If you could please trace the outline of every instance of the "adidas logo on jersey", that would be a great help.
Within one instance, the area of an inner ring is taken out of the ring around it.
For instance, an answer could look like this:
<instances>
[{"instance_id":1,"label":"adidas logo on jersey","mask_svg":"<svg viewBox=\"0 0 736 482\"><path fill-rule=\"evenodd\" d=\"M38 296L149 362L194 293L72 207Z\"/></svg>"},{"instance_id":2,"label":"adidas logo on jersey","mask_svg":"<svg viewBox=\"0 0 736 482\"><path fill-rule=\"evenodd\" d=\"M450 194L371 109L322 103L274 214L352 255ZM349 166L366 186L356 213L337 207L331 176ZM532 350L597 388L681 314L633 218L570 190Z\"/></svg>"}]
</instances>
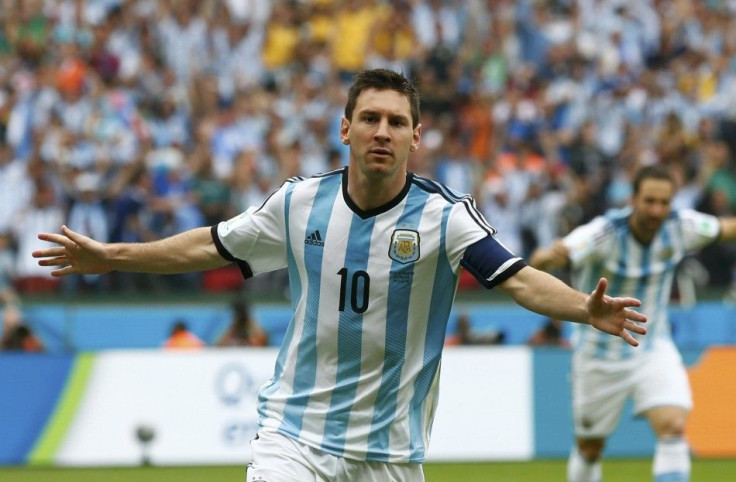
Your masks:
<instances>
[{"instance_id":1,"label":"adidas logo on jersey","mask_svg":"<svg viewBox=\"0 0 736 482\"><path fill-rule=\"evenodd\" d=\"M312 245L322 247L324 247L324 243L322 240L321 234L320 234L319 230L315 230L314 232L309 235L305 238L305 245Z\"/></svg>"}]
</instances>

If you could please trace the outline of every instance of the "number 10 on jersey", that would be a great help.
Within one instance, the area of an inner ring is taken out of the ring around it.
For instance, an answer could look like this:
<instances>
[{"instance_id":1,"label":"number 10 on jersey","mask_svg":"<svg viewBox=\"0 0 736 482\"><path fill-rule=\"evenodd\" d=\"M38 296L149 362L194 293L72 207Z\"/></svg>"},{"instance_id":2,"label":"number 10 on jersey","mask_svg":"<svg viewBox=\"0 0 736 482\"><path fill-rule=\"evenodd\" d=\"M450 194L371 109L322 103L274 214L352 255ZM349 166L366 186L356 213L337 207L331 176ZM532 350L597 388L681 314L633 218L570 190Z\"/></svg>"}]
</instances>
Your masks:
<instances>
[{"instance_id":1,"label":"number 10 on jersey","mask_svg":"<svg viewBox=\"0 0 736 482\"><path fill-rule=\"evenodd\" d=\"M337 272L340 277L339 311L345 311L348 294L348 287L349 285L350 309L356 313L362 314L367 310L369 301L370 276L366 271L358 270L351 274L348 269L344 267Z\"/></svg>"}]
</instances>

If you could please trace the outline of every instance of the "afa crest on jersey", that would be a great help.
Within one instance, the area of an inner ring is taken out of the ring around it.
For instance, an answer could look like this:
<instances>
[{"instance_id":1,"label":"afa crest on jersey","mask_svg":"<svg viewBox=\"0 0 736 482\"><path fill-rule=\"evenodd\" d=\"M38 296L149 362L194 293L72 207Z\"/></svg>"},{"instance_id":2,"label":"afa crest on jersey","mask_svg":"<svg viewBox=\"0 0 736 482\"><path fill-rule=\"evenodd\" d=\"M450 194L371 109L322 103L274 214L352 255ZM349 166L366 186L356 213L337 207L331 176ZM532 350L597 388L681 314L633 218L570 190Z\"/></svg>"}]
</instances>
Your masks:
<instances>
[{"instance_id":1,"label":"afa crest on jersey","mask_svg":"<svg viewBox=\"0 0 736 482\"><path fill-rule=\"evenodd\" d=\"M389 257L398 262L404 264L414 262L420 258L419 233L412 230L398 229L393 232L389 252Z\"/></svg>"},{"instance_id":2,"label":"afa crest on jersey","mask_svg":"<svg viewBox=\"0 0 736 482\"><path fill-rule=\"evenodd\" d=\"M663 249L658 253L660 259L663 260L668 260L673 257L674 251L672 247L667 247Z\"/></svg>"}]
</instances>

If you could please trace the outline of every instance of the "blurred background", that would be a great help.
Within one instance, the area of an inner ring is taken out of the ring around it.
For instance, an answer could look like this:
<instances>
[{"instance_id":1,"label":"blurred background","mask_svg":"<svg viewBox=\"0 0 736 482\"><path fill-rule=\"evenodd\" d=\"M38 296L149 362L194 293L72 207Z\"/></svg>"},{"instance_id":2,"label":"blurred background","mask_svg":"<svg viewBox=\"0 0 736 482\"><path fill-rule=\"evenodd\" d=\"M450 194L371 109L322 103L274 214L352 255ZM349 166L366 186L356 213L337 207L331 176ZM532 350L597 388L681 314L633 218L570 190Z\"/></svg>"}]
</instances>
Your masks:
<instances>
[{"instance_id":1,"label":"blurred background","mask_svg":"<svg viewBox=\"0 0 736 482\"><path fill-rule=\"evenodd\" d=\"M669 165L680 186L674 204L720 215L736 215L736 3L732 0L71 0L0 0L0 288L6 356L0 359L0 413L30 412L27 401L44 394L44 405L0 447L0 463L121 464L139 461L139 442L131 434L147 424L134 417L124 429L131 456L119 459L83 455L94 444L81 427L108 419L80 420L96 410L88 386L106 362L129 364L128 356L174 356L167 348L197 349L202 357L213 356L211 376L225 384L224 406L235 406L271 369L269 354L252 374L250 361L228 362L207 347L258 346L268 355L279 342L290 318L284 271L244 281L236 267L174 277L120 273L54 279L29 254L45 245L35 237L39 231L57 232L61 224L102 241L147 241L225 220L262 201L287 178L323 172L347 164L349 153L338 137L347 86L355 72L366 67L389 67L412 77L422 93L423 145L410 159L410 170L471 194L505 245L523 256L610 208L627 204L632 173L643 164ZM541 367L557 367L548 379L566 383L568 326L506 305L464 275L448 331L448 345L500 345L528 361L521 395L530 401L513 433L526 433L518 451L504 452L508 446L467 454L465 458L494 459L566 456L571 438L567 401L554 382L542 382ZM672 303L675 337L690 364L703 359L709 347L736 344L736 245L707 247L681 264ZM708 447L693 445L700 454L736 456L736 420L732 429ZM252 430L253 417L224 429L242 461L242 442ZM641 445L612 441L612 454L648 455L652 436L642 431ZM551 412L534 413L540 396L549 392L561 399L553 426L543 426ZM178 464L187 457L173 452L145 455ZM705 376L717 386L729 361ZM439 448L438 459L456 459L451 445ZM18 352L45 352L31 363ZM726 349L716 360L733 360L733 352ZM34 369L45 382L29 383ZM77 398L70 402L69 387L77 387ZM247 347L238 357L256 356ZM707 420L694 430L708 432Z\"/></svg>"},{"instance_id":2,"label":"blurred background","mask_svg":"<svg viewBox=\"0 0 736 482\"><path fill-rule=\"evenodd\" d=\"M100 240L144 241L227 219L260 202L290 176L308 176L346 164L348 154L338 135L347 84L359 68L380 66L400 70L415 80L422 93L423 143L409 166L416 173L440 180L458 191L470 193L507 246L522 255L629 198L631 173L642 164L661 163L670 166L681 184L676 207L694 207L721 215L736 213L736 37L732 1L523 0L303 1L228 0L178 1L130 0L3 0L0 15L0 242L4 272L21 296L51 293L72 296L91 294L139 295L229 289L241 282L225 273L159 277L119 274L54 281L28 254L41 243L34 238L38 231L57 231L62 223ZM734 248L729 246L703 251L695 259L698 285L725 289L733 284ZM272 291L284 278L252 284Z\"/></svg>"}]
</instances>

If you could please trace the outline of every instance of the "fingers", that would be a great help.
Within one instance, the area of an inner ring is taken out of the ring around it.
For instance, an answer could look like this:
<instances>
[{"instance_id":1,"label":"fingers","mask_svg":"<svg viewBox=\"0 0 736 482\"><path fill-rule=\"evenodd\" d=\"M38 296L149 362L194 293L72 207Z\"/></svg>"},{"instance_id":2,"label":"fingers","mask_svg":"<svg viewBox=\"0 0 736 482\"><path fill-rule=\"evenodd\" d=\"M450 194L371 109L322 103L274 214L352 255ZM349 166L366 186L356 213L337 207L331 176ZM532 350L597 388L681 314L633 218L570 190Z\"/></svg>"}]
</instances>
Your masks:
<instances>
[{"instance_id":1,"label":"fingers","mask_svg":"<svg viewBox=\"0 0 736 482\"><path fill-rule=\"evenodd\" d=\"M632 346L635 347L639 346L639 342L634 337L631 332L641 335L646 335L647 331L645 327L639 325L633 321L628 320L624 322L624 327L619 335L621 338Z\"/></svg>"},{"instance_id":2,"label":"fingers","mask_svg":"<svg viewBox=\"0 0 736 482\"><path fill-rule=\"evenodd\" d=\"M591 297L598 302L602 302L604 298L607 287L607 280L604 278L600 278L596 287L592 293L591 292Z\"/></svg>"},{"instance_id":3,"label":"fingers","mask_svg":"<svg viewBox=\"0 0 736 482\"><path fill-rule=\"evenodd\" d=\"M628 331L624 330L623 330L619 336L623 339L633 347L638 347L639 343Z\"/></svg>"},{"instance_id":4,"label":"fingers","mask_svg":"<svg viewBox=\"0 0 736 482\"><path fill-rule=\"evenodd\" d=\"M629 308L641 306L642 302L638 299L629 297L620 297L613 298L605 294L608 284L606 278L600 278L596 287L591 294L591 302L600 306L607 306L607 311L615 316L620 316L623 314L624 321L622 325L608 332L619 336L630 345L634 347L639 346L639 342L634 338L633 334L644 335L647 333L647 329L637 323L644 323L648 320L646 315L635 310ZM618 323L620 323L620 317Z\"/></svg>"},{"instance_id":5,"label":"fingers","mask_svg":"<svg viewBox=\"0 0 736 482\"><path fill-rule=\"evenodd\" d=\"M626 318L629 320L641 323L645 323L648 319L646 315L642 313L632 310L626 310Z\"/></svg>"},{"instance_id":6,"label":"fingers","mask_svg":"<svg viewBox=\"0 0 736 482\"><path fill-rule=\"evenodd\" d=\"M61 229L64 235L68 238L74 243L81 245L85 243L86 237L70 229L64 224Z\"/></svg>"},{"instance_id":7,"label":"fingers","mask_svg":"<svg viewBox=\"0 0 736 482\"><path fill-rule=\"evenodd\" d=\"M32 256L35 258L48 258L62 256L65 254L66 250L62 247L58 247L54 248L50 248L41 250L37 250L32 252Z\"/></svg>"},{"instance_id":8,"label":"fingers","mask_svg":"<svg viewBox=\"0 0 736 482\"><path fill-rule=\"evenodd\" d=\"M52 258L39 260L38 264L41 266L58 266L63 265L70 264L69 259L65 256L58 256Z\"/></svg>"},{"instance_id":9,"label":"fingers","mask_svg":"<svg viewBox=\"0 0 736 482\"><path fill-rule=\"evenodd\" d=\"M77 274L78 272L73 266L69 265L57 270L52 271L51 274L54 277L61 277L72 274Z\"/></svg>"},{"instance_id":10,"label":"fingers","mask_svg":"<svg viewBox=\"0 0 736 482\"><path fill-rule=\"evenodd\" d=\"M629 297L622 297L620 298L613 298L611 299L618 303L622 306L625 307L636 307L641 306L642 302L638 299Z\"/></svg>"},{"instance_id":11,"label":"fingers","mask_svg":"<svg viewBox=\"0 0 736 482\"><path fill-rule=\"evenodd\" d=\"M79 274L79 269L73 265L71 257L75 256L75 252L79 250L88 239L63 225L61 228L62 233L42 233L38 234L38 239L57 244L57 246L44 249L36 250L31 253L34 258L40 258L38 262L39 266L52 267L62 267L54 270L50 274L54 277L61 277L72 274Z\"/></svg>"},{"instance_id":12,"label":"fingers","mask_svg":"<svg viewBox=\"0 0 736 482\"><path fill-rule=\"evenodd\" d=\"M635 323L630 321L627 321L624 326L624 331L633 332L640 335L646 335L647 331L647 329L646 328Z\"/></svg>"},{"instance_id":13,"label":"fingers","mask_svg":"<svg viewBox=\"0 0 736 482\"><path fill-rule=\"evenodd\" d=\"M62 226L63 234L53 233L40 233L37 237L41 240L57 244L60 246L40 250L36 250L31 253L34 258L47 258L63 256L69 252L72 249L78 246L79 234L72 231L65 226Z\"/></svg>"},{"instance_id":14,"label":"fingers","mask_svg":"<svg viewBox=\"0 0 736 482\"><path fill-rule=\"evenodd\" d=\"M36 250L31 253L34 258L40 258L38 262L39 266L63 266L62 268L54 270L50 273L53 277L60 277L77 273L77 270L70 263L68 256L71 249L77 244L74 240L70 238L70 234L78 235L62 225L63 234L53 233L40 233L37 239L57 244L58 246L40 250Z\"/></svg>"},{"instance_id":15,"label":"fingers","mask_svg":"<svg viewBox=\"0 0 736 482\"><path fill-rule=\"evenodd\" d=\"M41 233L38 235L38 239L58 244L67 248L74 246L75 242L66 236L62 234L52 233Z\"/></svg>"}]
</instances>

